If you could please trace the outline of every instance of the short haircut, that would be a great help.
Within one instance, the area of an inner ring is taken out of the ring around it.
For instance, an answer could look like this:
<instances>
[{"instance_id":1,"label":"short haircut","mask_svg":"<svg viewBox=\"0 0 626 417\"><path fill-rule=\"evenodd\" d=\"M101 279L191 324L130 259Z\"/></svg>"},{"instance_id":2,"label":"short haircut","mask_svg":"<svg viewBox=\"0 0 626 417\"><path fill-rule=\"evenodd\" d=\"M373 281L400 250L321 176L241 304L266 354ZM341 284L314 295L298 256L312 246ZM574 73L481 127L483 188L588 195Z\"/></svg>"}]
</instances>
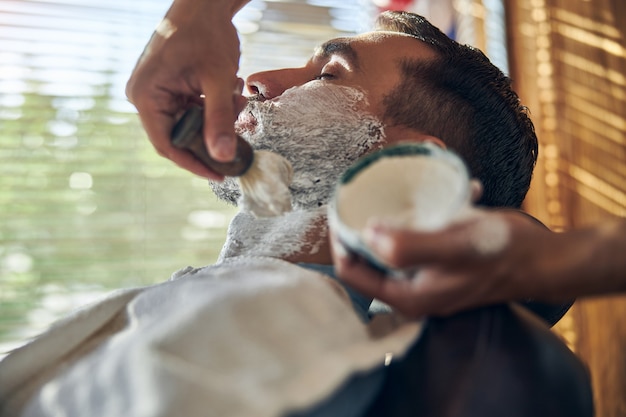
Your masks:
<instances>
[{"instance_id":1,"label":"short haircut","mask_svg":"<svg viewBox=\"0 0 626 417\"><path fill-rule=\"evenodd\" d=\"M384 119L386 124L405 126L439 138L464 159L472 175L483 182L484 192L478 203L487 206L520 208L529 187L538 152L538 145L533 124L528 115L527 108L521 105L518 95L511 89L511 80L492 64L480 50L454 41L419 15L405 12L383 12L377 20L377 29L399 32L411 35L427 44L437 55L436 59L414 60L405 59L399 62L402 73L402 80L384 99L385 110Z\"/></svg>"}]
</instances>

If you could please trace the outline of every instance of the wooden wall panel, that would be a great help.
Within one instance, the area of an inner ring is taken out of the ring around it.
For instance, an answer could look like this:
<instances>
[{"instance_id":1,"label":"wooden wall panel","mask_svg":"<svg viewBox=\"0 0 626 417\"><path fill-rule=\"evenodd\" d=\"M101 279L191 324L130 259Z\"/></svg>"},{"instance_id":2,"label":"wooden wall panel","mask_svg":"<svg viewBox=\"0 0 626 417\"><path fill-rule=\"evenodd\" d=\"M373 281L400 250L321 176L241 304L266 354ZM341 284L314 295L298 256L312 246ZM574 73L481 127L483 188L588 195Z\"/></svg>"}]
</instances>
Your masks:
<instances>
[{"instance_id":1,"label":"wooden wall panel","mask_svg":"<svg viewBox=\"0 0 626 417\"><path fill-rule=\"evenodd\" d=\"M522 1L508 0L506 4L511 76L522 99L530 108L540 141L540 157L525 208L555 230L564 230L626 216L626 2L622 0L530 0ZM589 367L592 375L597 417L626 417L626 297L617 296L593 299L579 300L557 328L573 349Z\"/></svg>"}]
</instances>

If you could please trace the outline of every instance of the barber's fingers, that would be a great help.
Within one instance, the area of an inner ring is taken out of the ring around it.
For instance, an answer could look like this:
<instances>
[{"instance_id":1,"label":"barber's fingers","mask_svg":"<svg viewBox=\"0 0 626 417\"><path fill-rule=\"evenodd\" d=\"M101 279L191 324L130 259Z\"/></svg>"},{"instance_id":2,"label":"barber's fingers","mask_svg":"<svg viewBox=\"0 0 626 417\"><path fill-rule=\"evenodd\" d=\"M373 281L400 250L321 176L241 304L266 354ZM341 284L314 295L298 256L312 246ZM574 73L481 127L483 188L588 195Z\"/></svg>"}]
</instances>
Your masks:
<instances>
[{"instance_id":1,"label":"barber's fingers","mask_svg":"<svg viewBox=\"0 0 626 417\"><path fill-rule=\"evenodd\" d=\"M373 268L361 258L344 250L333 237L333 258L337 274L344 283L363 294L381 301L389 305L407 317L414 318L421 318L425 316L443 316L455 313L469 307L485 304L491 301L497 301L497 292L493 291L493 283L475 279L482 276L481 272L435 267L419 267L414 275L404 278L393 277Z\"/></svg>"},{"instance_id":2,"label":"barber's fingers","mask_svg":"<svg viewBox=\"0 0 626 417\"><path fill-rule=\"evenodd\" d=\"M337 267L337 272L341 280L346 284L362 294L382 301L409 318L422 318L426 316L445 316L461 310L471 304L471 300L467 296L467 289L468 281L463 277L452 274L443 273L435 269L419 271L415 276L407 278L393 278L369 267L364 262L353 261Z\"/></svg>"},{"instance_id":3,"label":"barber's fingers","mask_svg":"<svg viewBox=\"0 0 626 417\"><path fill-rule=\"evenodd\" d=\"M359 292L367 296L380 299L395 300L403 295L402 287L406 282L392 280L379 270L373 269L362 260L354 257L339 257L335 256L335 264L336 272L342 281ZM391 303L395 307L397 307L395 303Z\"/></svg>"},{"instance_id":4,"label":"barber's fingers","mask_svg":"<svg viewBox=\"0 0 626 417\"><path fill-rule=\"evenodd\" d=\"M222 162L232 161L235 156L236 148L236 141L234 127L234 123L241 108L241 92L239 90L241 83L240 78L233 82L221 82L216 78L203 80L202 88L204 95L204 136L206 145L210 155L216 160Z\"/></svg>"},{"instance_id":5,"label":"barber's fingers","mask_svg":"<svg viewBox=\"0 0 626 417\"><path fill-rule=\"evenodd\" d=\"M394 267L404 269L408 267L434 266L455 269L460 267L477 266L490 262L511 249L514 233L521 227L527 227L530 222L527 216L521 215L519 211L491 211L471 208L463 217L458 219L442 230L427 232L393 228L383 223L374 223L367 226L364 232L364 239L368 246L385 262Z\"/></svg>"},{"instance_id":6,"label":"barber's fingers","mask_svg":"<svg viewBox=\"0 0 626 417\"><path fill-rule=\"evenodd\" d=\"M171 134L173 127L177 120L179 112L170 112L162 110L152 104L142 105L140 100L136 105L138 109L139 116L143 126L151 142L158 154L171 160L179 166L199 176L216 180L220 180L224 177L212 171L189 153L189 152L177 149L171 144ZM169 98L164 98L161 100L172 100Z\"/></svg>"},{"instance_id":7,"label":"barber's fingers","mask_svg":"<svg viewBox=\"0 0 626 417\"><path fill-rule=\"evenodd\" d=\"M380 291L380 287L386 278L382 272L373 269L364 263L364 261L352 252L346 249L344 245L340 242L335 233L331 230L330 236L331 246L331 252L336 273L341 280L363 294L374 297Z\"/></svg>"},{"instance_id":8,"label":"barber's fingers","mask_svg":"<svg viewBox=\"0 0 626 417\"><path fill-rule=\"evenodd\" d=\"M173 127L185 108L192 102L199 103L200 97L187 89L179 87L180 81L173 82L172 78L179 79L183 77L171 77L169 72L163 73L145 56L140 59L126 85L126 94L130 102L134 104L147 136L158 154L171 160L179 166L205 178L220 180L224 177L215 173L205 166L188 152L177 149L172 146L170 137Z\"/></svg>"},{"instance_id":9,"label":"barber's fingers","mask_svg":"<svg viewBox=\"0 0 626 417\"><path fill-rule=\"evenodd\" d=\"M199 176L216 181L223 181L224 176L211 170L193 156L189 152L177 149L172 147L167 157L180 167L189 171Z\"/></svg>"},{"instance_id":10,"label":"barber's fingers","mask_svg":"<svg viewBox=\"0 0 626 417\"><path fill-rule=\"evenodd\" d=\"M391 228L381 224L374 224L368 226L364 234L364 239L370 249L379 257L390 266L402 269L427 264L453 264L474 254L467 234L461 226L453 225L441 231L433 232L420 232L403 229Z\"/></svg>"}]
</instances>

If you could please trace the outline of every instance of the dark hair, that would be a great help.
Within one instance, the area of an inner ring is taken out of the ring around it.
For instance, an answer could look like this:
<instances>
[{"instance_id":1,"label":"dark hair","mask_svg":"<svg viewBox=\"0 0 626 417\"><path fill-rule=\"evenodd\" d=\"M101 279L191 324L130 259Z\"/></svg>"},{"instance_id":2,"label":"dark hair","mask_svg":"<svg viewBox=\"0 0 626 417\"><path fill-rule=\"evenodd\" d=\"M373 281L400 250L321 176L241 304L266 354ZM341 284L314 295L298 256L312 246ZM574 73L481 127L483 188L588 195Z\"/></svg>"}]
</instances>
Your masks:
<instances>
[{"instance_id":1,"label":"dark hair","mask_svg":"<svg viewBox=\"0 0 626 417\"><path fill-rule=\"evenodd\" d=\"M377 21L377 29L406 33L428 44L437 55L436 59L420 60L401 60L400 65L404 80L384 98L385 109L384 121L389 124L405 126L439 138L465 160L472 175L483 182L484 192L479 205L520 208L528 190L538 153L538 146L533 124L528 116L526 107L522 106L518 96L511 88L511 80L506 76L479 50L470 46L462 45L448 37L422 17L411 12L382 12Z\"/></svg>"}]
</instances>

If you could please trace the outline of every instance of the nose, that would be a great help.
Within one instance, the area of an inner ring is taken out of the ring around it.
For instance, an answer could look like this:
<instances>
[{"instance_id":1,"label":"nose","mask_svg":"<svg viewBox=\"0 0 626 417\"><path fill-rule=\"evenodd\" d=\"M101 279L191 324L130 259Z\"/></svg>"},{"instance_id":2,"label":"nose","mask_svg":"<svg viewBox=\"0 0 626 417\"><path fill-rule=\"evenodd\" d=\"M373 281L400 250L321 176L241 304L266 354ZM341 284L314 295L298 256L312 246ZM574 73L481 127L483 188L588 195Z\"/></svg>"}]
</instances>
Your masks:
<instances>
[{"instance_id":1,"label":"nose","mask_svg":"<svg viewBox=\"0 0 626 417\"><path fill-rule=\"evenodd\" d=\"M304 69L292 68L294 69L283 69L259 72L250 75L246 80L246 87L249 93L258 96L263 99L272 99L281 95L287 89L304 84L309 80L306 75Z\"/></svg>"}]
</instances>

